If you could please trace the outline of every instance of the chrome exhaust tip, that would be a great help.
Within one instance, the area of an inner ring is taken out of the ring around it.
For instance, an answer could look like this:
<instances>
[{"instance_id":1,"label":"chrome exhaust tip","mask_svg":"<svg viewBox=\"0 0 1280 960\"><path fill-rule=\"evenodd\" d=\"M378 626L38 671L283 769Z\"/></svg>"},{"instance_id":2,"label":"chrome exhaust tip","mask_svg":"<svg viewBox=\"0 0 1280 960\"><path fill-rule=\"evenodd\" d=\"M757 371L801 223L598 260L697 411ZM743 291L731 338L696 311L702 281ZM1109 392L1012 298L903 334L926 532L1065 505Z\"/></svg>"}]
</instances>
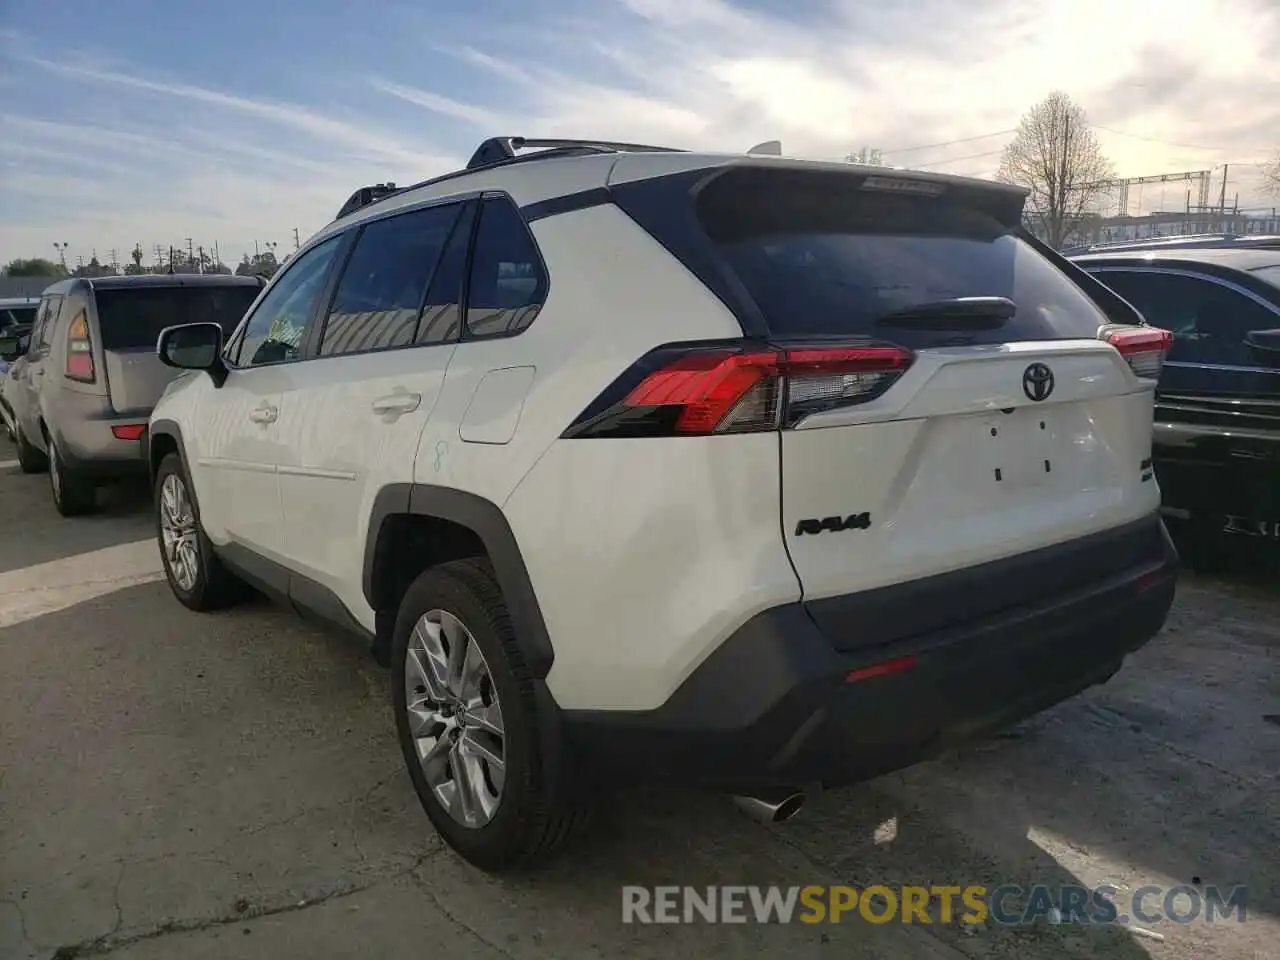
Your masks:
<instances>
[{"instance_id":1,"label":"chrome exhaust tip","mask_svg":"<svg viewBox=\"0 0 1280 960\"><path fill-rule=\"evenodd\" d=\"M776 794L769 794L765 796L746 796L736 795L732 798L736 805L755 819L763 823L781 823L794 817L804 805L806 798L805 794L800 792L783 791Z\"/></svg>"}]
</instances>

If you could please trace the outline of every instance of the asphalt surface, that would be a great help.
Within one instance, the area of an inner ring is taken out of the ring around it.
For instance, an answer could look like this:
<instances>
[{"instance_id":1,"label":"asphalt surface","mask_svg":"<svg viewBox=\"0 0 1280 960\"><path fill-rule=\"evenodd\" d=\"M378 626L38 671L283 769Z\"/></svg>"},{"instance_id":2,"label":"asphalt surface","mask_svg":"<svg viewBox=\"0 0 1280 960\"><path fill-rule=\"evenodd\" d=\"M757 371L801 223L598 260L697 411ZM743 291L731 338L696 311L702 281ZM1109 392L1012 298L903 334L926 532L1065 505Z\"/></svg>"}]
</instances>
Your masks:
<instances>
[{"instance_id":1,"label":"asphalt surface","mask_svg":"<svg viewBox=\"0 0 1280 960\"><path fill-rule=\"evenodd\" d=\"M160 580L146 491L104 491L98 515L70 520L55 515L46 477L20 475L8 444L0 440L0 958L283 958L452 956L517 958L820 957L938 960L945 958L1243 958L1280 956L1280 591L1275 574L1185 579L1169 627L1110 682L1003 735L897 775L814 799L794 821L768 828L748 819L723 798L653 789L614 800L582 843L539 875L498 881L474 871L441 846L413 795L394 738L388 679L356 641L312 627L262 600L216 615L194 615L178 605ZM621 886L739 884L1112 885L1121 890L1192 883L1249 886L1246 920L1122 927L881 924L622 924Z\"/></svg>"}]
</instances>

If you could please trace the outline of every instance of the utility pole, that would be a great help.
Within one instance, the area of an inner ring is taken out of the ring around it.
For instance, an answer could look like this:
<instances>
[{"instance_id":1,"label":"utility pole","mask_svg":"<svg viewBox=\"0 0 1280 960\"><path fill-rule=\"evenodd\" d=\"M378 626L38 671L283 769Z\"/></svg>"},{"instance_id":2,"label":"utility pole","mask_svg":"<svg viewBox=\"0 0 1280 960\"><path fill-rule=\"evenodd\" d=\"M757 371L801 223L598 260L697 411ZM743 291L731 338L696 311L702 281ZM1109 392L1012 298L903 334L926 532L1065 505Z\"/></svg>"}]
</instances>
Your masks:
<instances>
[{"instance_id":1,"label":"utility pole","mask_svg":"<svg viewBox=\"0 0 1280 960\"><path fill-rule=\"evenodd\" d=\"M255 261L259 259L260 255L259 244L256 238L255 240L255 253L254 257Z\"/></svg>"},{"instance_id":2,"label":"utility pole","mask_svg":"<svg viewBox=\"0 0 1280 960\"><path fill-rule=\"evenodd\" d=\"M218 243L215 239L213 246L213 259L215 267L221 264Z\"/></svg>"},{"instance_id":3,"label":"utility pole","mask_svg":"<svg viewBox=\"0 0 1280 960\"><path fill-rule=\"evenodd\" d=\"M66 258L66 251L69 245L68 243L64 242L60 243L56 242L53 244L58 251L60 260L60 264L65 274L67 269Z\"/></svg>"},{"instance_id":4,"label":"utility pole","mask_svg":"<svg viewBox=\"0 0 1280 960\"><path fill-rule=\"evenodd\" d=\"M1229 165L1224 163L1220 196L1220 215L1225 215L1225 204Z\"/></svg>"},{"instance_id":5,"label":"utility pole","mask_svg":"<svg viewBox=\"0 0 1280 960\"><path fill-rule=\"evenodd\" d=\"M194 261L194 253L193 242L192 238L188 237L187 239L188 249L188 263Z\"/></svg>"},{"instance_id":6,"label":"utility pole","mask_svg":"<svg viewBox=\"0 0 1280 960\"><path fill-rule=\"evenodd\" d=\"M293 229L293 234L295 242L295 253L300 247L300 241L299 228L295 226Z\"/></svg>"}]
</instances>

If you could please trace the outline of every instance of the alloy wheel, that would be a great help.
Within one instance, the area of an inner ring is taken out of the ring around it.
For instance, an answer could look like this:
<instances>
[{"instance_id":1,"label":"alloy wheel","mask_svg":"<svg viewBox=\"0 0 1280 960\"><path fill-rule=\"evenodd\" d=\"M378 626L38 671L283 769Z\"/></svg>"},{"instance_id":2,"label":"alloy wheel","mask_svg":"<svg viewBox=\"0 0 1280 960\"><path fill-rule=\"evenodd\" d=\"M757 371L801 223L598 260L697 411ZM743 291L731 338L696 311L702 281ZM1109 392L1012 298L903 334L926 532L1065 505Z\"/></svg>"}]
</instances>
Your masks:
<instances>
[{"instance_id":1,"label":"alloy wheel","mask_svg":"<svg viewBox=\"0 0 1280 960\"><path fill-rule=\"evenodd\" d=\"M407 721L425 779L440 805L458 822L474 829L492 821L501 802L505 777L505 738L502 710L489 667L471 631L454 614L439 609L427 611L415 625L406 651L405 676Z\"/></svg>"},{"instance_id":2,"label":"alloy wheel","mask_svg":"<svg viewBox=\"0 0 1280 960\"><path fill-rule=\"evenodd\" d=\"M169 473L163 480L160 492L159 521L163 549L171 575L178 586L185 592L193 591L198 577L200 566L196 523L193 509L182 478L175 473Z\"/></svg>"}]
</instances>

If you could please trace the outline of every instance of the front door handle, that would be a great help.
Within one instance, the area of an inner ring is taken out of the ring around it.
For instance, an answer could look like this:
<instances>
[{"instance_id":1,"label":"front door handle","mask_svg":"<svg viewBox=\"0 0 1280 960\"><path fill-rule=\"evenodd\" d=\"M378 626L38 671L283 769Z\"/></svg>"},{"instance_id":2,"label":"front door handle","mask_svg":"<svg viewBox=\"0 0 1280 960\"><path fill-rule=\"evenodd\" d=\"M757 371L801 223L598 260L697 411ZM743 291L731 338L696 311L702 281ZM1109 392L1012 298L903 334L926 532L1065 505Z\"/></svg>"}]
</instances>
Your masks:
<instances>
[{"instance_id":1,"label":"front door handle","mask_svg":"<svg viewBox=\"0 0 1280 960\"><path fill-rule=\"evenodd\" d=\"M412 412L418 408L422 399L421 394L404 392L393 394L375 399L372 403L371 407L374 413L381 415L394 414L402 414Z\"/></svg>"},{"instance_id":2,"label":"front door handle","mask_svg":"<svg viewBox=\"0 0 1280 960\"><path fill-rule=\"evenodd\" d=\"M250 412L249 416L252 421L259 424L268 424L276 421L278 414L278 408L268 405L263 405Z\"/></svg>"}]
</instances>

